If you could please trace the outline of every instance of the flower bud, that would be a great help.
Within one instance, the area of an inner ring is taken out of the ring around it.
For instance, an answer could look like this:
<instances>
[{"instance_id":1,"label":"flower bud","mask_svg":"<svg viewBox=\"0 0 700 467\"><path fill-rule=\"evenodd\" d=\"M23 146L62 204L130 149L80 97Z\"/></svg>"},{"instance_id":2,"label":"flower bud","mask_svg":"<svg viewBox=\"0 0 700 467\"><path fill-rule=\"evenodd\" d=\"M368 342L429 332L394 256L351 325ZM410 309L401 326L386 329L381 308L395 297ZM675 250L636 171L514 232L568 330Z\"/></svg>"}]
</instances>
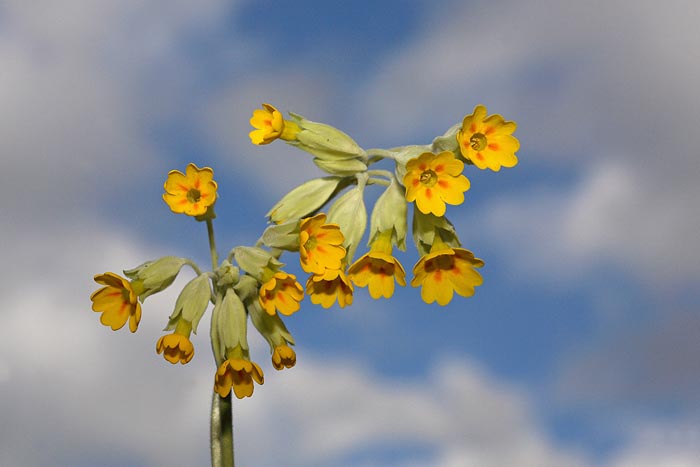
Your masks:
<instances>
[{"instance_id":1,"label":"flower bud","mask_svg":"<svg viewBox=\"0 0 700 467\"><path fill-rule=\"evenodd\" d=\"M191 323L193 332L196 334L199 321L203 315L211 299L211 293L210 280L208 274L201 274L185 285L177 299L174 310L170 317L165 330L174 330L178 320L183 319Z\"/></svg>"},{"instance_id":2,"label":"flower bud","mask_svg":"<svg viewBox=\"0 0 700 467\"><path fill-rule=\"evenodd\" d=\"M240 275L240 271L238 267L232 265L229 260L224 260L215 272L216 278L216 286L222 288L234 285L239 282Z\"/></svg>"},{"instance_id":3,"label":"flower bud","mask_svg":"<svg viewBox=\"0 0 700 467\"><path fill-rule=\"evenodd\" d=\"M343 132L329 125L310 121L299 115L290 112L293 121L299 126L300 130L296 135L296 140L288 142L289 143L322 159L327 160L338 160L360 158L364 157L365 153L363 149L349 136Z\"/></svg>"},{"instance_id":4,"label":"flower bud","mask_svg":"<svg viewBox=\"0 0 700 467\"><path fill-rule=\"evenodd\" d=\"M344 245L347 251L346 258L347 262L351 262L354 254L365 232L367 220L367 215L363 197L363 190L364 186L357 186L338 198L329 211L328 218L329 223L337 224L344 236Z\"/></svg>"},{"instance_id":5,"label":"flower bud","mask_svg":"<svg viewBox=\"0 0 700 467\"><path fill-rule=\"evenodd\" d=\"M131 280L133 288L138 291L139 298L142 302L150 295L160 292L172 284L184 264L188 263L188 259L172 256L166 256L157 260L146 262L136 268L129 270L124 270L124 274Z\"/></svg>"},{"instance_id":6,"label":"flower bud","mask_svg":"<svg viewBox=\"0 0 700 467\"><path fill-rule=\"evenodd\" d=\"M404 252L406 248L405 241L407 229L407 205L404 194L404 189L398 184L396 180L392 180L390 185L377 200L373 209L370 222L369 245L373 242L375 236L381 232L389 231L393 231L392 238L392 243Z\"/></svg>"},{"instance_id":7,"label":"flower bud","mask_svg":"<svg viewBox=\"0 0 700 467\"><path fill-rule=\"evenodd\" d=\"M306 217L324 205L338 188L343 178L335 176L312 179L297 187L285 195L267 214L274 223L279 224L287 221Z\"/></svg>"}]
</instances>

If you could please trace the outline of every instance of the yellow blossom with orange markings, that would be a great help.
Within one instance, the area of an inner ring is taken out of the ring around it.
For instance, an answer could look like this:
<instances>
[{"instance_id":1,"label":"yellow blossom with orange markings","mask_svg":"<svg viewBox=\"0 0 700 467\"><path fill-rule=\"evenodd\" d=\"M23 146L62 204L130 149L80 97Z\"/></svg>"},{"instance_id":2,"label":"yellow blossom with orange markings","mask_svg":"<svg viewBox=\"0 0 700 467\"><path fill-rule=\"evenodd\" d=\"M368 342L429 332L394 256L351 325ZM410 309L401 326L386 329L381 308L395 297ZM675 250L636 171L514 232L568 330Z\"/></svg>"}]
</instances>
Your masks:
<instances>
[{"instance_id":1,"label":"yellow blossom with orange markings","mask_svg":"<svg viewBox=\"0 0 700 467\"><path fill-rule=\"evenodd\" d=\"M277 110L274 106L264 103L262 105L263 109L255 109L249 123L256 129L248 133L252 143L258 145L263 145L268 144L279 138L288 141L293 141L300 130L299 126L294 122L283 119L282 113Z\"/></svg>"},{"instance_id":2,"label":"yellow blossom with orange markings","mask_svg":"<svg viewBox=\"0 0 700 467\"><path fill-rule=\"evenodd\" d=\"M217 184L213 179L213 171L210 167L198 168L194 163L190 163L186 168L185 174L177 170L170 171L164 186L165 191L163 198L173 212L178 213L183 213L190 216L201 216L205 214L210 207L214 205L217 197Z\"/></svg>"},{"instance_id":3,"label":"yellow blossom with orange markings","mask_svg":"<svg viewBox=\"0 0 700 467\"><path fill-rule=\"evenodd\" d=\"M409 160L406 165L406 173L403 179L403 183L406 188L405 198L409 202L415 201L419 210L426 214L431 213L437 216L444 216L446 209L446 204L459 205L464 201L464 194L470 187L470 182L462 173L465 164L456 158L452 152L445 151L439 154L423 153L417 158Z\"/></svg>"},{"instance_id":4,"label":"yellow blossom with orange markings","mask_svg":"<svg viewBox=\"0 0 700 467\"><path fill-rule=\"evenodd\" d=\"M294 350L287 345L280 345L275 347L271 358L273 366L276 370L281 370L284 368L292 368L296 363L296 354Z\"/></svg>"},{"instance_id":5,"label":"yellow blossom with orange markings","mask_svg":"<svg viewBox=\"0 0 700 467\"><path fill-rule=\"evenodd\" d=\"M457 132L457 139L462 155L480 169L490 169L497 172L503 167L513 167L519 162L515 154L520 146L519 140L511 134L517 129L517 123L510 121L505 121L501 115L496 114L488 116L486 107L482 105L477 105L472 113L464 118L461 129Z\"/></svg>"},{"instance_id":6,"label":"yellow blossom with orange markings","mask_svg":"<svg viewBox=\"0 0 700 467\"><path fill-rule=\"evenodd\" d=\"M348 276L353 283L360 287L369 286L370 295L374 300L381 297L389 298L394 294L395 282L402 286L406 285L404 268L397 259L392 256L392 230L377 234L371 246L369 251L348 268Z\"/></svg>"},{"instance_id":7,"label":"yellow blossom with orange markings","mask_svg":"<svg viewBox=\"0 0 700 467\"><path fill-rule=\"evenodd\" d=\"M299 242L299 251L301 267L306 273L323 274L326 269L339 269L347 251L343 248L344 237L338 224L326 224L326 214L320 213L313 217L303 219L300 225Z\"/></svg>"},{"instance_id":8,"label":"yellow blossom with orange markings","mask_svg":"<svg viewBox=\"0 0 700 467\"><path fill-rule=\"evenodd\" d=\"M264 383L264 375L259 365L246 359L238 358L229 358L222 363L216 371L214 389L221 397L227 397L232 389L236 397L239 399L252 396L254 388L253 381L261 385Z\"/></svg>"},{"instance_id":9,"label":"yellow blossom with orange markings","mask_svg":"<svg viewBox=\"0 0 700 467\"><path fill-rule=\"evenodd\" d=\"M301 302L304 296L304 291L302 287L296 280L295 276L282 271L278 271L266 282L260 287L259 294L259 301L264 310L270 315L274 315L276 310L285 315L290 315L299 310Z\"/></svg>"},{"instance_id":10,"label":"yellow blossom with orange markings","mask_svg":"<svg viewBox=\"0 0 700 467\"><path fill-rule=\"evenodd\" d=\"M160 337L156 344L156 350L157 354L163 354L164 359L172 364L181 363L183 365L191 361L194 355L194 347L189 338L192 331L192 323L184 319L178 319L174 332Z\"/></svg>"},{"instance_id":11,"label":"yellow blossom with orange markings","mask_svg":"<svg viewBox=\"0 0 700 467\"><path fill-rule=\"evenodd\" d=\"M139 290L135 290L134 286L126 279L112 272L106 272L106 273L94 276L95 282L104 286L90 295L93 311L102 313L100 321L103 325L111 327L112 331L120 329L129 321L129 328L132 333L137 330L141 317L142 312L141 305L138 300Z\"/></svg>"},{"instance_id":12,"label":"yellow blossom with orange markings","mask_svg":"<svg viewBox=\"0 0 700 467\"><path fill-rule=\"evenodd\" d=\"M431 251L419 260L413 269L414 277L411 282L412 287L422 286L421 297L425 302L429 304L435 301L444 306L450 302L454 292L462 296L468 297L474 295L474 287L483 284L483 278L476 269L484 265L483 261L475 257L473 253L468 250L460 248L451 248L437 237L431 248Z\"/></svg>"},{"instance_id":13,"label":"yellow blossom with orange markings","mask_svg":"<svg viewBox=\"0 0 700 467\"><path fill-rule=\"evenodd\" d=\"M315 274L309 277L306 284L306 292L310 297L313 304L319 304L324 308L330 308L337 300L338 304L341 308L352 304L354 287L342 269L326 269L323 274Z\"/></svg>"}]
</instances>

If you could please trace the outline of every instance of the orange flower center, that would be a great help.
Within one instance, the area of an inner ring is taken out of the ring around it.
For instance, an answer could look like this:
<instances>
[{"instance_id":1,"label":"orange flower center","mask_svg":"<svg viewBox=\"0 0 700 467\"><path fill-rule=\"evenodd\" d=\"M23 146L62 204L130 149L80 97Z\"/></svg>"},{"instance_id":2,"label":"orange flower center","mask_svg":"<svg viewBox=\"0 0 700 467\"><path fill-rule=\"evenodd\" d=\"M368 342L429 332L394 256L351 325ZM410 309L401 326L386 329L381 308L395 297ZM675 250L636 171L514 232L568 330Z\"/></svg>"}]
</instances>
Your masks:
<instances>
[{"instance_id":1,"label":"orange flower center","mask_svg":"<svg viewBox=\"0 0 700 467\"><path fill-rule=\"evenodd\" d=\"M470 146L476 151L481 151L486 148L488 143L485 135L481 133L474 133L470 138Z\"/></svg>"},{"instance_id":2,"label":"orange flower center","mask_svg":"<svg viewBox=\"0 0 700 467\"><path fill-rule=\"evenodd\" d=\"M190 188L186 195L187 199L190 203L196 203L200 201L201 197L201 193L198 189L194 188Z\"/></svg>"},{"instance_id":3,"label":"orange flower center","mask_svg":"<svg viewBox=\"0 0 700 467\"><path fill-rule=\"evenodd\" d=\"M435 185L438 180L438 176L433 170L429 169L422 172L420 176L420 180L421 184L431 187Z\"/></svg>"}]
</instances>

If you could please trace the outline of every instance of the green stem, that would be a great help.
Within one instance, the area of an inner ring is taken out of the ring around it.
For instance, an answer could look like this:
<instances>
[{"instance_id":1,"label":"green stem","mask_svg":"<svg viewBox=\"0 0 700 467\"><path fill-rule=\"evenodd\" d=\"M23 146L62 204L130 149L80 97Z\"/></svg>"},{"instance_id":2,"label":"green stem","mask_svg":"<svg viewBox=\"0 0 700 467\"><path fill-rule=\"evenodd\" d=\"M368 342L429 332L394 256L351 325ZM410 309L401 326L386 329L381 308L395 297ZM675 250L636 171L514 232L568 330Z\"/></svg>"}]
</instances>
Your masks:
<instances>
[{"instance_id":1,"label":"green stem","mask_svg":"<svg viewBox=\"0 0 700 467\"><path fill-rule=\"evenodd\" d=\"M217 393L213 392L212 399L210 428L211 458L212 467L234 467L234 456L232 410L232 403L230 394L225 398L220 397ZM215 241L212 219L206 219L212 266L212 271L216 270L218 266L218 256ZM223 362L224 356L220 354L218 339L212 338L212 347L217 369ZM216 308L212 316L212 327L214 327L218 317ZM222 298L217 291L216 301L220 302ZM216 333L216 329L212 329L212 337Z\"/></svg>"}]
</instances>

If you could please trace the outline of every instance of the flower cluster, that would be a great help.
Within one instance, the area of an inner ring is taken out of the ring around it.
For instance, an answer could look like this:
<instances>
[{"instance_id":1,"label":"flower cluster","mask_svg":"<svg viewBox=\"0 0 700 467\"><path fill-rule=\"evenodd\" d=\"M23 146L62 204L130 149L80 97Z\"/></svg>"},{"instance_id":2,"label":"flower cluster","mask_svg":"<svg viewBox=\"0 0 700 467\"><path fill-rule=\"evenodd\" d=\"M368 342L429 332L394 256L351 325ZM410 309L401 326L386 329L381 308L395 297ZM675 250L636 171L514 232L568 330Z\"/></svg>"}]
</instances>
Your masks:
<instances>
[{"instance_id":1,"label":"flower cluster","mask_svg":"<svg viewBox=\"0 0 700 467\"><path fill-rule=\"evenodd\" d=\"M312 302L327 308L337 302L341 307L352 303L353 286L367 287L373 299L393 297L396 285L406 286L405 269L392 254L393 246L405 251L405 239L408 228L408 205L413 205L413 239L420 256L413 269L412 287L421 287L421 297L427 303L449 304L455 293L467 297L474 294L474 287L483 284L478 270L484 263L468 250L462 248L458 235L446 216L447 206L461 205L472 183L463 173L466 165L495 171L516 165L519 142L512 134L517 126L498 115L488 115L485 106L477 105L473 112L428 145L403 146L391 149L363 149L346 134L330 126L310 121L290 112L291 120L284 120L277 108L263 103L263 110L255 110L250 123L256 128L249 135L254 144L267 144L278 138L313 155L314 161L329 176L310 180L285 195L268 213L272 224L261 238L268 247L298 252L303 270L311 274L305 288ZM368 228L364 192L368 185L386 186L385 191L374 204ZM369 229L369 250L353 263L351 259ZM376 169L371 166L383 160L394 162L394 171ZM318 211L330 205L327 215ZM291 234L297 231L300 235L296 242Z\"/></svg>"},{"instance_id":2,"label":"flower cluster","mask_svg":"<svg viewBox=\"0 0 700 467\"><path fill-rule=\"evenodd\" d=\"M412 210L412 238L419 255L409 284L421 288L421 298L427 303L449 304L455 294L470 297L483 280L478 270L485 263L463 247L451 222L445 216L448 207L462 204L471 183L463 173L468 166L495 171L517 165L518 140L512 135L517 126L498 115L489 115L482 105L428 145L403 146L390 149L362 149L351 137L337 129L292 113L287 120L273 105L265 104L252 113L250 140L257 145L265 145L279 139L312 155L314 163L328 175L307 181L286 194L267 214L271 222L254 246L235 246L223 261L219 261L213 234L214 209L218 187L211 168L189 164L183 172L171 170L164 184L163 200L174 213L181 213L207 224L214 270L203 272L198 265L186 257L166 256L124 271L125 277L109 272L94 277L102 287L91 295L93 311L101 313L101 323L117 331L128 322L131 333L139 327L144 299L171 286L185 265L192 269L194 277L182 288L165 328L168 333L157 339L155 351L171 363L188 364L196 355L191 337L212 303L210 340L218 366L214 374L214 391L224 399L232 394L239 398L252 396L255 383L262 385L265 377L260 366L251 360L247 333L249 321L269 344L272 367L278 370L295 366L294 340L281 319L299 311L305 295L324 308L351 306L355 287L367 288L372 299L393 297L397 285L406 286L406 270L393 254L393 249L405 250L409 215ZM279 259L284 251L298 254L300 267L308 276L304 287ZM384 188L369 211L365 203L365 191L374 185ZM356 252L367 236L368 249L353 262ZM376 167L381 160L394 164L391 171Z\"/></svg>"}]
</instances>

